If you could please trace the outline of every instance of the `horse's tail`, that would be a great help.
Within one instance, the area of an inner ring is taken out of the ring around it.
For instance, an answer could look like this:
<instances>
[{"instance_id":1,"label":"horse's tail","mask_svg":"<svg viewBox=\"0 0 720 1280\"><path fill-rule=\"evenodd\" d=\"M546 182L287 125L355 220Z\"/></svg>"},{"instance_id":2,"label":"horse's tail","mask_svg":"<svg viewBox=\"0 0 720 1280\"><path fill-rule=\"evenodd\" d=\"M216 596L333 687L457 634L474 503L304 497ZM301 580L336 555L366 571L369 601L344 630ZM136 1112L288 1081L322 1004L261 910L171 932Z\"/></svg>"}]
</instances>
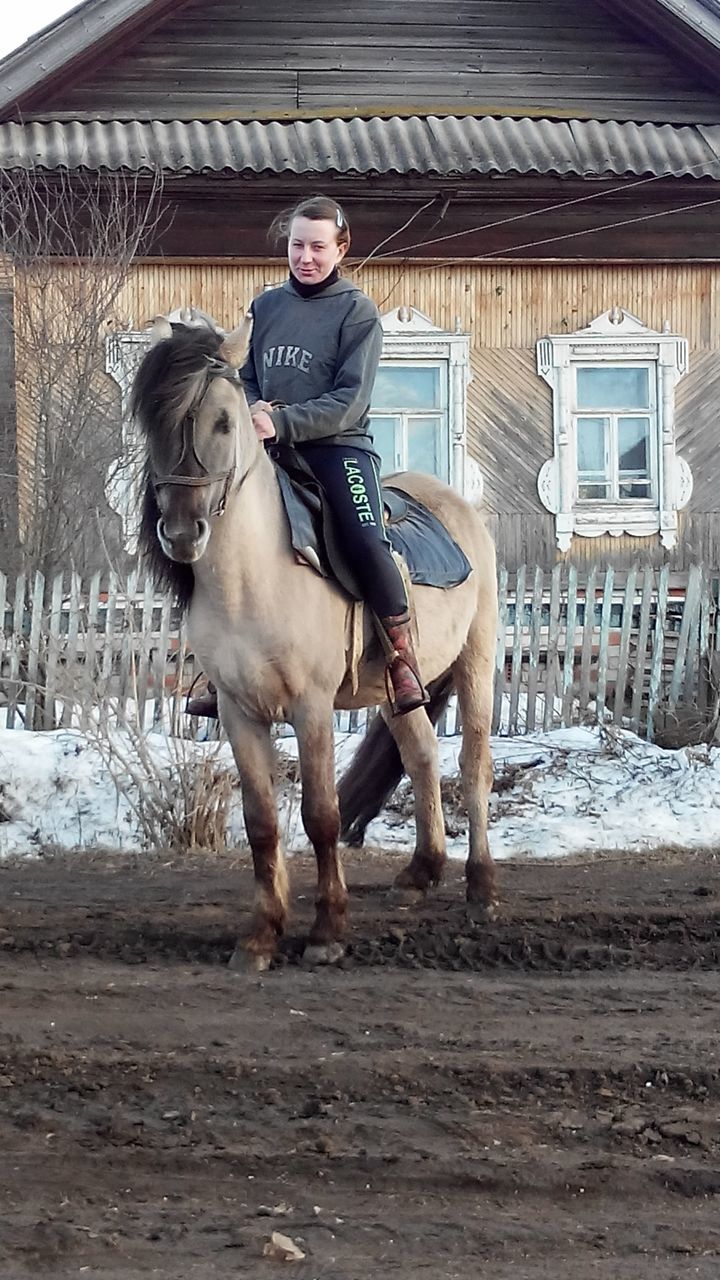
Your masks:
<instances>
[{"instance_id":1,"label":"horse's tail","mask_svg":"<svg viewBox=\"0 0 720 1280\"><path fill-rule=\"evenodd\" d=\"M374 718L351 762L338 784L341 825L341 839L350 846L362 846L367 825L375 818L392 795L404 773L398 748L382 716L378 714ZM454 688L452 673L447 672L428 685L429 702L425 709L434 726L446 708Z\"/></svg>"}]
</instances>

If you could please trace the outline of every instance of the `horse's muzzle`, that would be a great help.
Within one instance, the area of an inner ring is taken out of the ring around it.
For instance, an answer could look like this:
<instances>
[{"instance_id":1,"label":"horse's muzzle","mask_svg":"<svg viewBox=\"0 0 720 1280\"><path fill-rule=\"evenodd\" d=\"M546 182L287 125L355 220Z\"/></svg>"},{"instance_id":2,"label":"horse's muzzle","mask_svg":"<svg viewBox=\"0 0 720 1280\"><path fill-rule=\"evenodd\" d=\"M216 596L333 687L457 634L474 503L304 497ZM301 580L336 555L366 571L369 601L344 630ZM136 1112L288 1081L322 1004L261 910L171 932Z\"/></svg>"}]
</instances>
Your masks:
<instances>
[{"instance_id":1,"label":"horse's muzzle","mask_svg":"<svg viewBox=\"0 0 720 1280\"><path fill-rule=\"evenodd\" d=\"M207 519L200 518L183 527L173 528L165 517L160 516L156 525L158 539L165 555L174 562L189 564L197 562L204 553L209 539L211 526Z\"/></svg>"}]
</instances>

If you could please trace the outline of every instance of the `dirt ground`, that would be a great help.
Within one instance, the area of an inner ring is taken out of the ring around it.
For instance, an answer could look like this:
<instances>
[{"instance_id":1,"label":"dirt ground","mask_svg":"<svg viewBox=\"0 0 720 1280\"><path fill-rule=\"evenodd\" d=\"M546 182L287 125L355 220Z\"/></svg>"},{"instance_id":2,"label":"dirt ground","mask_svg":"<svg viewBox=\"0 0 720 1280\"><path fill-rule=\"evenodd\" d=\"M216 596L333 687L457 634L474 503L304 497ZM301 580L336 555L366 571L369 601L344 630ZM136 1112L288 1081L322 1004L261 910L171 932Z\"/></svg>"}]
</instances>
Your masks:
<instances>
[{"instance_id":1,"label":"dirt ground","mask_svg":"<svg viewBox=\"0 0 720 1280\"><path fill-rule=\"evenodd\" d=\"M385 893L399 861L367 852L347 859L353 924L347 960L334 971L306 971L299 959L313 900L313 866L304 858L293 859L294 927L278 967L262 977L241 978L223 967L251 896L248 867L234 859L54 858L0 867L0 1279L31 1276L180 1280L292 1275L299 1280L359 1280L366 1277L520 1280L676 1280L720 1275L720 864L713 857L667 854L500 867L505 914L496 925L480 928L465 921L459 863L434 898L415 908L388 903ZM291 1263L263 1254L275 1231L291 1239L305 1257Z\"/></svg>"}]
</instances>

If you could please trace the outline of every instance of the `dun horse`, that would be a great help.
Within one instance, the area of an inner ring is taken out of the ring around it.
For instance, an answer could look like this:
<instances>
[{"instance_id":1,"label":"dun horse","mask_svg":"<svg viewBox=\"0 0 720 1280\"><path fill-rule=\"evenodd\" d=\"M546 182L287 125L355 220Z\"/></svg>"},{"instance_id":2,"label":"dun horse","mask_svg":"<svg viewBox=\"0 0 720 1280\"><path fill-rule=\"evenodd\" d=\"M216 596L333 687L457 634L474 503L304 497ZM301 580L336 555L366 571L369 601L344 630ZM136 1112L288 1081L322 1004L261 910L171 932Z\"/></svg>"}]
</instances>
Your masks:
<instances>
[{"instance_id":1,"label":"dun horse","mask_svg":"<svg viewBox=\"0 0 720 1280\"><path fill-rule=\"evenodd\" d=\"M338 850L341 816L334 770L333 709L382 707L342 789L344 827L365 823L378 804L363 793L366 763L377 798L390 789L404 767L415 796L416 845L411 860L396 878L398 887L422 893L440 881L446 856L434 720L453 687L457 690L462 721L461 775L469 821L466 885L470 908L492 918L496 902L494 871L487 840L487 802L493 776L489 742L497 610L494 549L478 512L445 484L426 475L404 474L394 481L434 512L464 551L473 572L451 591L415 585L412 602L417 622L419 660L432 697L430 706L393 719L388 708L382 651L371 645L352 680L345 650L350 599L337 585L296 560L274 467L255 434L238 374L247 349L248 322L226 337L206 327L173 326L160 317L134 384L133 408L146 442L146 474L141 541L159 586L172 591L188 612L188 634L195 654L218 690L220 715L240 773L245 824L254 864L256 895L249 931L238 943L231 965L253 971L270 966L288 913L288 883L273 787L272 725L287 721L297 734L302 790L302 820L317 859L318 884L315 915L305 955L313 963L330 963L342 956L348 897Z\"/></svg>"}]
</instances>

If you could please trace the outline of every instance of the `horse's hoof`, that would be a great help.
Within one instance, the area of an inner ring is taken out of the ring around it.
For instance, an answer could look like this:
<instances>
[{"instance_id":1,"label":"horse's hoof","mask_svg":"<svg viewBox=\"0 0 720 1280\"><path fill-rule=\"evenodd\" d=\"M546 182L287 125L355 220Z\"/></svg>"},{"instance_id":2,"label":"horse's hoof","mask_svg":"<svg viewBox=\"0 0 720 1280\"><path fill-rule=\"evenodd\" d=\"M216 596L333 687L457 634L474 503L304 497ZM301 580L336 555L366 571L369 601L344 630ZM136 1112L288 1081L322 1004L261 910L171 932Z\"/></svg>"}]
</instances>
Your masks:
<instances>
[{"instance_id":1,"label":"horse's hoof","mask_svg":"<svg viewBox=\"0 0 720 1280\"><path fill-rule=\"evenodd\" d=\"M473 924L480 925L490 924L496 921L498 917L499 908L499 904L497 900L493 900L489 903L468 900L466 904L466 913L468 921Z\"/></svg>"},{"instance_id":2,"label":"horse's hoof","mask_svg":"<svg viewBox=\"0 0 720 1280\"><path fill-rule=\"evenodd\" d=\"M325 944L308 944L304 951L302 959L304 965L310 967L334 965L340 962L345 954L345 946L338 941Z\"/></svg>"},{"instance_id":3,"label":"horse's hoof","mask_svg":"<svg viewBox=\"0 0 720 1280\"><path fill-rule=\"evenodd\" d=\"M250 975L265 972L270 968L272 957L266 954L253 952L241 947L237 947L228 962L228 969L241 974Z\"/></svg>"}]
</instances>

